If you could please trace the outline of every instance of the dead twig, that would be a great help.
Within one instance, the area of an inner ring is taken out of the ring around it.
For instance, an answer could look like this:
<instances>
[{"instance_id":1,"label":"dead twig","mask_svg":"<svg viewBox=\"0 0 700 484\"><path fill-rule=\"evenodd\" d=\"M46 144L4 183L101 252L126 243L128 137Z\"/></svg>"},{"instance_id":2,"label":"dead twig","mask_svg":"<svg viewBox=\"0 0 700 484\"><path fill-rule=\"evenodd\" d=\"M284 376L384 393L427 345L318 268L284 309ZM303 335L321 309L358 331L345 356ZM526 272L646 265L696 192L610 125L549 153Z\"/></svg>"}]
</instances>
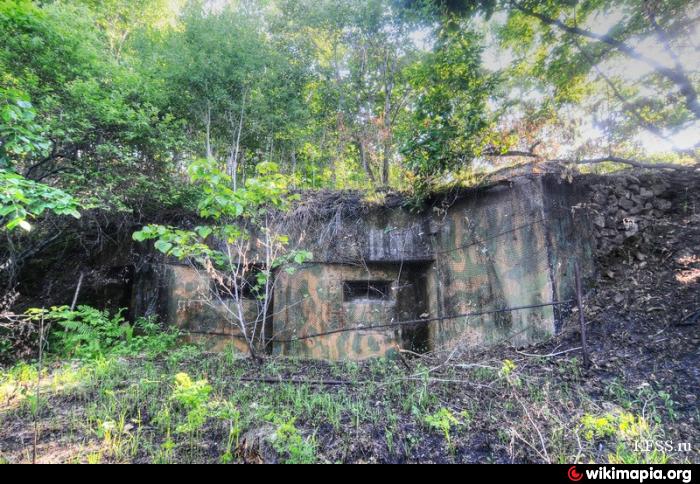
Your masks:
<instances>
[{"instance_id":1,"label":"dead twig","mask_svg":"<svg viewBox=\"0 0 700 484\"><path fill-rule=\"evenodd\" d=\"M74 295L70 308L71 311L74 311L76 306L79 295L83 281L84 277L84 272L81 271L79 277Z\"/></svg>"},{"instance_id":2,"label":"dead twig","mask_svg":"<svg viewBox=\"0 0 700 484\"><path fill-rule=\"evenodd\" d=\"M581 346L561 351L551 353L547 354L535 354L527 353L520 351L516 350L516 353L528 357L536 357L547 358L556 356L564 354L575 351L581 350L582 348Z\"/></svg>"},{"instance_id":3,"label":"dead twig","mask_svg":"<svg viewBox=\"0 0 700 484\"><path fill-rule=\"evenodd\" d=\"M271 384L285 384L283 383L296 384L321 385L332 386L350 386L362 383L368 383L366 382L355 382L339 380L317 380L277 378L265 377L240 377L239 381Z\"/></svg>"},{"instance_id":4,"label":"dead twig","mask_svg":"<svg viewBox=\"0 0 700 484\"><path fill-rule=\"evenodd\" d=\"M551 463L547 450L545 441L543 436L539 428L536 424L532 418L530 413L526 405L522 401L514 389L512 393L516 400L522 407L530 423L535 430L539 438L542 448L542 452L538 451L533 445L529 444L543 459L547 463ZM521 438L522 440L527 443L528 442Z\"/></svg>"},{"instance_id":5,"label":"dead twig","mask_svg":"<svg viewBox=\"0 0 700 484\"><path fill-rule=\"evenodd\" d=\"M44 323L44 313L42 309L40 324L39 346L37 378L35 396L36 400L34 410L33 423L34 427L32 461L32 464L36 464L37 457L38 435L38 416L40 408L40 391L42 370L43 358Z\"/></svg>"}]
</instances>

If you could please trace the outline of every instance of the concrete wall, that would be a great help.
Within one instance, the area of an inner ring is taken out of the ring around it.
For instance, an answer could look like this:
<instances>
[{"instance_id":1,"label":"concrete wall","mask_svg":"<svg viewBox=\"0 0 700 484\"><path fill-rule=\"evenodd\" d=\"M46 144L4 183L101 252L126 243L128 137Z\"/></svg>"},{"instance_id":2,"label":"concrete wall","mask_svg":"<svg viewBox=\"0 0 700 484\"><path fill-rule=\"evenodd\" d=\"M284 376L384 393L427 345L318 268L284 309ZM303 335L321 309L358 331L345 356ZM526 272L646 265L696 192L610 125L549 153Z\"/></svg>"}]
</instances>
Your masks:
<instances>
[{"instance_id":1,"label":"concrete wall","mask_svg":"<svg viewBox=\"0 0 700 484\"><path fill-rule=\"evenodd\" d=\"M345 302L343 295L343 282L367 279L393 281L398 277L397 272L388 268L374 267L370 269L351 265L315 263L304 267L293 274L282 274L277 283L275 294L275 315L273 322L275 339L286 340L302 336L347 328L380 324L392 319L396 308L396 285L392 283L390 299ZM343 332L291 343L273 344L273 354L325 359L359 359L384 355L399 347L399 332L393 328L380 330Z\"/></svg>"},{"instance_id":2,"label":"concrete wall","mask_svg":"<svg viewBox=\"0 0 700 484\"><path fill-rule=\"evenodd\" d=\"M418 214L396 207L380 207L345 216L339 211L331 218L307 225L291 224L286 232L298 247L314 252L314 259L291 274L281 271L274 291L271 332L275 341L269 349L273 354L322 359L359 359L387 355L401 348L417 351L450 348L460 342L470 345L492 344L506 340L518 346L539 341L555 333L562 316L557 308L549 306L463 317L457 315L560 301L573 297L573 262L580 259L584 273L592 271L592 243L579 228L589 223L583 212L578 219L572 210L589 193L550 175L524 178L450 196L449 208L437 198L435 208ZM236 340L237 332L225 319L225 310L197 300L209 285L191 269L175 266L166 271L166 318L188 332L222 334ZM344 298L344 281L389 281L390 290L386 298L376 299ZM345 330L428 317L445 318L431 323L375 329ZM287 340L328 332L332 333L292 342Z\"/></svg>"},{"instance_id":3,"label":"concrete wall","mask_svg":"<svg viewBox=\"0 0 700 484\"><path fill-rule=\"evenodd\" d=\"M185 341L202 343L208 349L216 351L233 346L237 351L247 353L248 349L237 327L231 323L230 312L232 308L230 300L222 304L212 298L210 290L211 282L205 273L197 271L187 265L165 264L154 267L149 267L142 270L138 286L135 290L133 299L137 314L157 314L170 325L182 330ZM257 315L256 301L244 301L244 311L248 320L254 321Z\"/></svg>"},{"instance_id":4,"label":"concrete wall","mask_svg":"<svg viewBox=\"0 0 700 484\"><path fill-rule=\"evenodd\" d=\"M544 201L544 215L548 225L547 234L548 239L550 275L552 282L555 300L562 301L575 298L574 262L578 261L584 281L595 273L595 234L592 228L589 206L587 202L589 197L589 189L585 184L564 182L557 177L550 176L542 178ZM560 307L554 307L556 330L563 316Z\"/></svg>"},{"instance_id":5,"label":"concrete wall","mask_svg":"<svg viewBox=\"0 0 700 484\"><path fill-rule=\"evenodd\" d=\"M502 186L469 195L455 204L448 212L436 237L436 275L438 282L438 316L455 316L460 314L544 303L553 300L553 288L548 260L547 227L544 211L541 181L526 179L510 186ZM489 344L508 338L518 345L536 341L554 333L555 323L552 307L540 308L445 320L432 325L432 337L437 347L450 347L459 340L469 344Z\"/></svg>"}]
</instances>

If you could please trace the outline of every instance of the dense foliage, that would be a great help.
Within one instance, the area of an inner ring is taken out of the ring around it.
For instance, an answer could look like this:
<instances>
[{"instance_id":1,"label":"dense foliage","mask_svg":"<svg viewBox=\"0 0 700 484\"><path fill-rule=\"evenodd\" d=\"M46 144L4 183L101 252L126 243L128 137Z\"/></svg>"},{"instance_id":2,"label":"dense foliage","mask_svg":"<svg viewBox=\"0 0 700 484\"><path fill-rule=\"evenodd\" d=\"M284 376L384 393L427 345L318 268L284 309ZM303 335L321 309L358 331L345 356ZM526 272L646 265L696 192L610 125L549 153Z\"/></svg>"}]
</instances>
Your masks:
<instances>
[{"instance_id":1,"label":"dense foliage","mask_svg":"<svg viewBox=\"0 0 700 484\"><path fill-rule=\"evenodd\" d=\"M0 0L0 221L7 240L0 248L3 287L13 289L26 262L59 243L100 248L117 230L132 232L150 223L162 226L187 217L190 227L169 235L201 241L216 227L192 231L198 216L258 218L260 205L271 201L257 184L270 166L286 188L392 188L411 191L420 197L437 186L463 179L464 171L497 169L503 163L546 160L585 161L629 160L688 164L697 163L698 104L697 3L681 0L650 2L631 0L550 1L306 0L56 0L52 1ZM205 183L197 175L204 160L216 183ZM158 248L177 256L177 243L160 239Z\"/></svg>"},{"instance_id":2,"label":"dense foliage","mask_svg":"<svg viewBox=\"0 0 700 484\"><path fill-rule=\"evenodd\" d=\"M165 332L152 318L139 318L133 323L128 323L123 315L124 308L112 313L108 310L100 310L90 306L82 305L74 309L64 306L47 309L30 309L23 315L27 320L34 321L42 328L42 334L36 335L38 347L38 339L42 338L47 356L68 359L93 360L112 356L143 355L158 356L174 346L178 337L178 331L171 329Z\"/></svg>"},{"instance_id":3,"label":"dense foliage","mask_svg":"<svg viewBox=\"0 0 700 484\"><path fill-rule=\"evenodd\" d=\"M575 6L570 2L396 2L391 0L231 2L140 0L136 2L73 0L37 3L26 0L0 1L0 94L3 99L0 162L31 179L65 187L84 198L129 210L146 198L155 203L174 203L183 168L197 157L214 158L237 186L262 162L274 162L299 186L363 187L370 183L406 188L405 169L423 175L469 166L475 160L538 142L547 153L562 157L566 143L579 146L604 133L606 141L628 154L640 147L635 134L650 128L664 140L698 120L696 61L682 56L692 43L695 24L684 17L697 11L691 2L581 2ZM608 69L611 62L626 56L649 67L633 79ZM576 117L594 116L596 127L572 129L572 108ZM608 14L609 31L599 34L594 24ZM656 41L659 52L642 47L648 41Z\"/></svg>"},{"instance_id":4,"label":"dense foliage","mask_svg":"<svg viewBox=\"0 0 700 484\"><path fill-rule=\"evenodd\" d=\"M607 318L622 329L590 324L595 366L582 365L575 352L579 334L556 341L538 354L502 347L451 354L445 361L426 358L363 361L301 365L295 360L257 358L274 335L267 334L275 278L312 259L273 222L308 190L365 189L369 199L382 199L386 190L403 190L419 206L431 192L459 184L511 164L548 162L591 166L680 169L697 177L700 148L700 1L677 0L0 0L0 364L20 362L0 374L0 462L30 459L30 441L44 458L93 462L259 462L269 457L288 463L348 461L450 461L662 463L690 461L690 442L698 436L697 392L691 392L697 340L688 336L698 305L675 304L681 324L669 324L658 301L669 295L636 297L654 306L627 303L637 293L664 290L677 282L693 259L692 237L691 204L684 202L683 220L670 220L657 239L665 245L624 254L626 262L604 268L607 276L579 313ZM208 355L154 318L126 319L124 295L149 293L136 272L164 259L190 264L207 284L195 303L215 308L217 321L234 326L229 351ZM673 442L679 447L644 451L639 443ZM257 367L240 358L239 333ZM670 355L663 363L636 354Z\"/></svg>"}]
</instances>

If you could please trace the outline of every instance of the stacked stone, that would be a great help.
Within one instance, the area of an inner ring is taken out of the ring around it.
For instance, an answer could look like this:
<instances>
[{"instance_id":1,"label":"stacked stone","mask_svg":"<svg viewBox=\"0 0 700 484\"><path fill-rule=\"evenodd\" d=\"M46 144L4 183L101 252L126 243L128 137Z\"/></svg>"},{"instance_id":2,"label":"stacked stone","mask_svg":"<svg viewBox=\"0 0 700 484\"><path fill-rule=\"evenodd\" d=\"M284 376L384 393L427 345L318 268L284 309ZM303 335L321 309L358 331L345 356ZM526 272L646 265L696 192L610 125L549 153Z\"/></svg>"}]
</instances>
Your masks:
<instances>
[{"instance_id":1,"label":"stacked stone","mask_svg":"<svg viewBox=\"0 0 700 484\"><path fill-rule=\"evenodd\" d=\"M598 255L605 255L632 237L643 235L645 230L662 220L674 209L673 202L674 195L671 184L661 174L646 174L637 176L630 174L603 177L591 186L590 207Z\"/></svg>"}]
</instances>

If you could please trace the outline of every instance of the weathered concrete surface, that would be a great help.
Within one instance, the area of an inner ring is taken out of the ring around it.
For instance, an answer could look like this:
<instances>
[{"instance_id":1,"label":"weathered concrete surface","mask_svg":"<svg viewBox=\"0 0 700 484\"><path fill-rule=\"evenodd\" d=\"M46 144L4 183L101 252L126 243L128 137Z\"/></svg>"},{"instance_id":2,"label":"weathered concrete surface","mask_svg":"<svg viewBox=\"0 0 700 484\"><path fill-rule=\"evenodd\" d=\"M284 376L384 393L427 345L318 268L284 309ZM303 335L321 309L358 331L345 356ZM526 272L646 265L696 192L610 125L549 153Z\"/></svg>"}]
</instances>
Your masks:
<instances>
[{"instance_id":1,"label":"weathered concrete surface","mask_svg":"<svg viewBox=\"0 0 700 484\"><path fill-rule=\"evenodd\" d=\"M538 180L526 179L510 186L501 186L469 196L458 202L449 210L441 224L441 229L436 238L436 274L439 290L437 313L439 317L545 303L553 300L553 290L548 261L547 226L544 215L542 187ZM554 333L554 315L551 307L538 308L448 320L433 324L431 334L436 346L448 347L460 340L470 344L487 344L510 338L516 345L539 340Z\"/></svg>"},{"instance_id":2,"label":"weathered concrete surface","mask_svg":"<svg viewBox=\"0 0 700 484\"><path fill-rule=\"evenodd\" d=\"M397 295L400 291L398 269L384 266L363 267L340 264L327 264L315 263L306 266L292 274L282 274L278 280L275 293L275 316L273 320L274 339L284 341L309 335L344 329L376 325L396 320L397 310ZM376 330L368 330L341 332L294 342L280 342L273 345L273 354L328 359L360 359L385 355L400 348L401 334L399 327ZM391 281L390 295L384 300L361 300L345 301L343 293L343 281L361 281L362 280Z\"/></svg>"},{"instance_id":3,"label":"weathered concrete surface","mask_svg":"<svg viewBox=\"0 0 700 484\"><path fill-rule=\"evenodd\" d=\"M341 206L327 219L310 219L299 216L293 212L287 221L280 223L280 232L290 235L290 239L296 243L296 247L312 251L314 262L332 263L361 264L367 262L387 262L428 261L433 259L433 248L430 233L430 218L418 213L413 213L398 206L386 207L361 206L358 210L343 210ZM354 201L359 204L364 202Z\"/></svg>"},{"instance_id":4,"label":"weathered concrete surface","mask_svg":"<svg viewBox=\"0 0 700 484\"><path fill-rule=\"evenodd\" d=\"M148 277L142 277L140 290L146 291L140 295L139 304L156 309L164 320L169 324L182 330L185 341L203 343L205 347L214 351L232 346L238 351L247 353L248 349L239 329L231 315L231 301L221 302L213 298L210 290L211 282L207 275L188 266L168 264L148 271ZM257 314L256 301L245 301L244 306L247 321L255 321Z\"/></svg>"},{"instance_id":5,"label":"weathered concrete surface","mask_svg":"<svg viewBox=\"0 0 700 484\"><path fill-rule=\"evenodd\" d=\"M464 313L481 312L567 300L574 295L573 262L578 259L585 275L592 270L592 249L586 231L575 231L574 227L587 227L588 221L583 210L575 220L572 208L584 198L583 192L555 175L521 178L484 189L465 191L446 210L415 214L400 209L380 210L360 220L333 222L336 226L333 245L336 251L342 248L346 258L364 267L359 270L348 265L321 264L295 274L280 282L275 296L276 312L282 307L293 307L274 319L275 333L285 331L285 339L347 327L357 322L349 317L340 290L341 282L361 276L369 280L388 278L397 284L400 262L421 261L415 270L403 272L403 279L422 289L424 296L420 304L384 305L374 311L362 308L365 324L415 319L419 317L446 318L426 325L427 333L417 345L427 349L449 348L459 342L470 344L491 344L505 340L519 346L541 340L555 333L560 320L559 307L549 306L467 317L455 317ZM275 353L330 359L375 356L407 345L405 334L417 329L401 328L382 332L381 344L376 344L377 335L362 331L344 333L275 346ZM310 296L301 304L296 304L302 293ZM316 252L319 248L311 244L304 247ZM306 241L317 239L305 234Z\"/></svg>"},{"instance_id":6,"label":"weathered concrete surface","mask_svg":"<svg viewBox=\"0 0 700 484\"><path fill-rule=\"evenodd\" d=\"M564 182L557 177L542 177L544 199L544 213L548 228L547 230L550 272L555 300L562 301L575 298L574 263L578 261L583 278L589 277L595 272L594 253L595 240L588 203L589 191L585 184ZM559 323L563 318L560 307L554 307L555 323Z\"/></svg>"},{"instance_id":7,"label":"weathered concrete surface","mask_svg":"<svg viewBox=\"0 0 700 484\"><path fill-rule=\"evenodd\" d=\"M460 342L469 345L487 345L506 340L519 346L538 341L556 333L561 316L559 308L550 306L495 313L500 309L562 301L573 297L573 262L579 260L585 274L592 270L592 244L589 231L579 229L590 225L585 212L575 210L587 193L553 175L524 177L480 189L466 191L436 200L434 208L419 214L394 206L335 213L323 220L307 219L304 224L293 218L280 222L294 249L311 250L315 259L290 274L280 270L274 293L270 333L274 341L268 348L273 354L326 359L358 359L388 355L402 348L418 351L449 348ZM237 331L227 320L225 308L211 303L205 295L210 283L190 268L173 267L166 271L165 313L168 321L200 338L205 334L241 341ZM390 285L386 298L344 298L343 286L346 281L382 281ZM439 318L431 323L372 329L366 327L422 318ZM479 316L464 317L459 315L476 312L490 312Z\"/></svg>"}]
</instances>

